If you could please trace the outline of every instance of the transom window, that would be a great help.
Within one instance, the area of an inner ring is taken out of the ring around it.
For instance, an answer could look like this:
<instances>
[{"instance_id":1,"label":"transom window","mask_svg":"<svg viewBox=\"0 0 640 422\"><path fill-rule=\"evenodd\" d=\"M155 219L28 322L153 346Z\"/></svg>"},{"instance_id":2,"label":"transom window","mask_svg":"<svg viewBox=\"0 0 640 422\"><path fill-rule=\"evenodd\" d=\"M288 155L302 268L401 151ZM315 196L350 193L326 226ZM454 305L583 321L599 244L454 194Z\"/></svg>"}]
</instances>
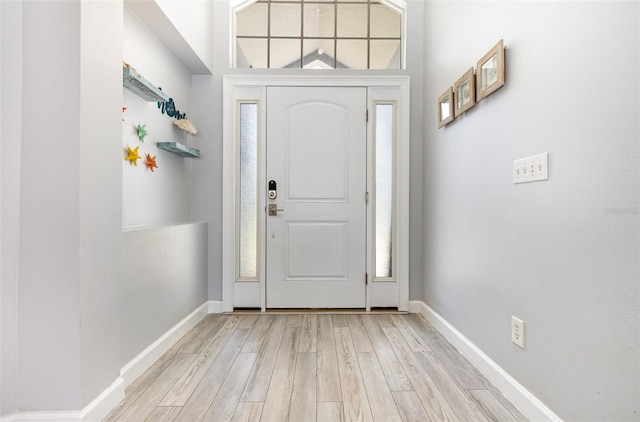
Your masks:
<instances>
[{"instance_id":1,"label":"transom window","mask_svg":"<svg viewBox=\"0 0 640 422\"><path fill-rule=\"evenodd\" d=\"M234 10L235 24L235 67L246 68L376 69L403 69L403 7L398 0L258 0L240 5Z\"/></svg>"}]
</instances>

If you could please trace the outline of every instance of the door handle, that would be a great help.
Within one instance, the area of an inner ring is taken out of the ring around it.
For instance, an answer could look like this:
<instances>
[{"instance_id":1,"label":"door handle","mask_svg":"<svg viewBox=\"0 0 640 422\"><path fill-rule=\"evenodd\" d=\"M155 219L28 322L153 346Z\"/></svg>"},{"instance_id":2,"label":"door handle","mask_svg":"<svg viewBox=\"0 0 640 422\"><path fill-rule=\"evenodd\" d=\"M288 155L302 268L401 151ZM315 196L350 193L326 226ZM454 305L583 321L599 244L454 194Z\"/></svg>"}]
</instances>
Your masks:
<instances>
[{"instance_id":1,"label":"door handle","mask_svg":"<svg viewBox=\"0 0 640 422\"><path fill-rule=\"evenodd\" d=\"M283 209L279 209L277 208L277 204L269 204L268 207L268 215L271 216L276 216L278 215L278 211L284 211Z\"/></svg>"}]
</instances>

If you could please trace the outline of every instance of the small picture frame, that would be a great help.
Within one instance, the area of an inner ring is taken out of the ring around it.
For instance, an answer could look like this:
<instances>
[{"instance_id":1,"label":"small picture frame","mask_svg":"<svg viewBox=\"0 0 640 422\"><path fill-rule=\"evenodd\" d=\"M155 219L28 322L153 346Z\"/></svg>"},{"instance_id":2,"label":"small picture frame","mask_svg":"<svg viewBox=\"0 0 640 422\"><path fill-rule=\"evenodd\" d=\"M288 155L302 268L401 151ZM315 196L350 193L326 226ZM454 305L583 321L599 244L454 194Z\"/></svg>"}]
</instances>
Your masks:
<instances>
[{"instance_id":1,"label":"small picture frame","mask_svg":"<svg viewBox=\"0 0 640 422\"><path fill-rule=\"evenodd\" d=\"M453 87L454 101L454 116L456 118L474 106L476 102L476 97L475 78L474 69L470 68L465 74L456 81Z\"/></svg>"},{"instance_id":2,"label":"small picture frame","mask_svg":"<svg viewBox=\"0 0 640 422\"><path fill-rule=\"evenodd\" d=\"M477 101L482 100L500 88L505 85L505 47L502 39L477 62Z\"/></svg>"},{"instance_id":3,"label":"small picture frame","mask_svg":"<svg viewBox=\"0 0 640 422\"><path fill-rule=\"evenodd\" d=\"M454 120L454 99L453 90L450 86L437 100L438 118L438 128L442 128L449 123Z\"/></svg>"}]
</instances>

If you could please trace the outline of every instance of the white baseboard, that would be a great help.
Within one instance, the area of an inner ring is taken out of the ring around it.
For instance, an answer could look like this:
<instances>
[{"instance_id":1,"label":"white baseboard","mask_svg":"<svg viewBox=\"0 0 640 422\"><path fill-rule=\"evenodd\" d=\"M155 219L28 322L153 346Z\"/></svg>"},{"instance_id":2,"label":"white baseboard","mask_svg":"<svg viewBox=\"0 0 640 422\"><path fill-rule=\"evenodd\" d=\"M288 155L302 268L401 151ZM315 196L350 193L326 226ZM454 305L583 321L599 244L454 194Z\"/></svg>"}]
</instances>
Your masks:
<instances>
[{"instance_id":1,"label":"white baseboard","mask_svg":"<svg viewBox=\"0 0 640 422\"><path fill-rule=\"evenodd\" d=\"M13 415L0 418L1 422L99 422L110 413L113 408L115 408L124 397L124 380L119 376L116 381L81 411L32 411L20 412Z\"/></svg>"},{"instance_id":2,"label":"white baseboard","mask_svg":"<svg viewBox=\"0 0 640 422\"><path fill-rule=\"evenodd\" d=\"M125 388L141 375L180 339L184 335L208 314L222 312L222 301L207 301L196 309L123 367L120 371L120 376L105 390L81 411L21 412L11 415L0 417L1 422L57 422L99 422L111 412L120 402L124 397Z\"/></svg>"},{"instance_id":3,"label":"white baseboard","mask_svg":"<svg viewBox=\"0 0 640 422\"><path fill-rule=\"evenodd\" d=\"M80 411L60 411L44 412L46 411L38 412L35 411L31 412L22 412L10 416L6 416L1 419L2 422L21 422L25 421L34 422L82 422L82 416Z\"/></svg>"},{"instance_id":4,"label":"white baseboard","mask_svg":"<svg viewBox=\"0 0 640 422\"><path fill-rule=\"evenodd\" d=\"M213 314L222 313L222 301L209 301L208 304L208 312L209 314Z\"/></svg>"},{"instance_id":5,"label":"white baseboard","mask_svg":"<svg viewBox=\"0 0 640 422\"><path fill-rule=\"evenodd\" d=\"M105 418L125 397L125 389L124 380L122 377L118 377L114 383L105 390L88 405L83 410L81 414L81 422L98 422Z\"/></svg>"},{"instance_id":6,"label":"white baseboard","mask_svg":"<svg viewBox=\"0 0 640 422\"><path fill-rule=\"evenodd\" d=\"M209 313L210 302L206 302L199 307L168 331L123 367L120 372L120 376L124 381L124 388L128 387L131 383L141 375L167 351L174 344Z\"/></svg>"},{"instance_id":7,"label":"white baseboard","mask_svg":"<svg viewBox=\"0 0 640 422\"><path fill-rule=\"evenodd\" d=\"M467 359L528 419L534 421L546 421L561 422L560 418L530 392L512 377L445 319L425 303L421 301L410 301L410 312L422 314L429 323L437 330Z\"/></svg>"}]
</instances>

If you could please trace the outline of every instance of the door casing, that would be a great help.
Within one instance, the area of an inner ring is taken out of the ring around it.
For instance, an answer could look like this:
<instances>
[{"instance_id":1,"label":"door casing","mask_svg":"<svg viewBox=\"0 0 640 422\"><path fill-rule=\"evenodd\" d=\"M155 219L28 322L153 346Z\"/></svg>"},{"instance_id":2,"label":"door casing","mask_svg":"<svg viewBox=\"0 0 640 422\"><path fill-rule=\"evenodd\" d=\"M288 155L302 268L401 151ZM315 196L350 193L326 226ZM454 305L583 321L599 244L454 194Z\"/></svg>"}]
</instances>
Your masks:
<instances>
[{"instance_id":1,"label":"door casing","mask_svg":"<svg viewBox=\"0 0 640 422\"><path fill-rule=\"evenodd\" d=\"M228 75L223 77L223 224L222 312L229 312L238 307L260 308L264 312L266 308L265 263L264 248L259 248L259 261L258 276L255 281L237 281L237 249L236 245L237 219L237 189L236 104L240 101L256 101L259 106L259 150L265 151L266 133L264 125L266 114L266 87L271 86L323 86L366 87L368 91L367 108L371 111L377 101L393 101L397 106L397 116L396 181L396 233L397 261L395 281L371 281L374 273L372 252L372 206L368 207L367 226L368 239L367 254L367 268L370 280L366 288L366 310L376 307L396 307L402 311L409 311L409 103L409 76L403 76L320 76L315 74L310 76L299 75L287 76L264 76ZM369 166L373 164L372 143L372 119L369 119L367 133L368 144L367 161ZM262 190L266 182L264 153L259 159L259 185ZM266 213L259 213L259 244L264 245ZM262 210L266 205L263 189L259 195L258 209ZM370 193L373 187L372 173L368 172L367 183Z\"/></svg>"}]
</instances>

